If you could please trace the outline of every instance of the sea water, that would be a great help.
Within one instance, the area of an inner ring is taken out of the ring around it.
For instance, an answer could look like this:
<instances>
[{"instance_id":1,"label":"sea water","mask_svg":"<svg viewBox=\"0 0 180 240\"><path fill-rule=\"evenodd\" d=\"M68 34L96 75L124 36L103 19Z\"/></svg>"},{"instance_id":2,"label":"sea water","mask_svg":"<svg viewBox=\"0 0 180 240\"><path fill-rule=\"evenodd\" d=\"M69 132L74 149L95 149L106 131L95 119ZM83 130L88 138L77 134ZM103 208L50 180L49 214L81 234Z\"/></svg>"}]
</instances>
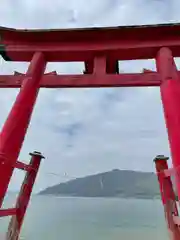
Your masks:
<instances>
[{"instance_id":1,"label":"sea water","mask_svg":"<svg viewBox=\"0 0 180 240\"><path fill-rule=\"evenodd\" d=\"M131 239L138 240L167 240L168 236L164 216L162 205L160 200L121 199L115 198L79 198L67 197L45 196L33 196L30 203L24 223L21 235L21 239L30 240L93 240L133 240ZM1 234L6 233L9 218L0 218L0 230ZM6 200L5 206L10 207L14 201L14 197L10 194Z\"/></svg>"}]
</instances>

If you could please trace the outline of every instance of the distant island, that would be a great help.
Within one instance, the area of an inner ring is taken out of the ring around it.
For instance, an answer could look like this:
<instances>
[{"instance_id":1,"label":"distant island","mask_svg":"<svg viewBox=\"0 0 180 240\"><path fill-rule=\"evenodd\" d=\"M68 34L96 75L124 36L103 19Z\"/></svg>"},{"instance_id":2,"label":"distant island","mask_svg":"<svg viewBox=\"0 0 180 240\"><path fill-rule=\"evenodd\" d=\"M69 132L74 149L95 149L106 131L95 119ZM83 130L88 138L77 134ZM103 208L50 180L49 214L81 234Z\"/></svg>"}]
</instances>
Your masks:
<instances>
[{"instance_id":1,"label":"distant island","mask_svg":"<svg viewBox=\"0 0 180 240\"><path fill-rule=\"evenodd\" d=\"M145 172L132 171L128 170L120 170L116 169L111 171L88 176L81 178L79 178L47 188L39 193L41 195L56 195L63 196L86 197L114 197L135 198L140 198L147 199L158 198L160 197L159 188L157 180L155 173Z\"/></svg>"}]
</instances>

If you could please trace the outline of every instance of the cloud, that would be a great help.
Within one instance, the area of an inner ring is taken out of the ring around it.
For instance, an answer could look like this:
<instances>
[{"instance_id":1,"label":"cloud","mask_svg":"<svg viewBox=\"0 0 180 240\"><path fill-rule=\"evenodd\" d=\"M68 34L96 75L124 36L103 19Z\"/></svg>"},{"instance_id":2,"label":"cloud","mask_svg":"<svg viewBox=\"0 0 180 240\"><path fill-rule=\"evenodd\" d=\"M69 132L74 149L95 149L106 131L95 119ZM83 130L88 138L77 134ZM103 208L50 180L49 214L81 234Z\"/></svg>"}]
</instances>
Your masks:
<instances>
[{"instance_id":1,"label":"cloud","mask_svg":"<svg viewBox=\"0 0 180 240\"><path fill-rule=\"evenodd\" d=\"M154 170L153 159L156 154L169 154L168 141L164 122L159 90L158 88L111 88L107 89L69 89L49 90L41 89L25 142L19 159L28 160L28 152L35 150L42 151L46 157L42 163L35 189L36 191L45 187L75 177L110 170L114 168L150 171ZM178 1L171 1L119 0L106 0L100 1L92 0L88 7L83 0L70 0L65 6L64 1L47 2L31 0L23 1L15 1L8 0L1 2L0 17L0 23L5 26L19 28L59 28L76 27L105 26L161 23L180 20L177 11ZM10 109L18 91L11 89L7 90L1 89L0 94L1 113L0 118L0 125L2 125ZM155 69L154 61L126 61L119 63L120 69L126 72L138 72L145 68ZM60 73L82 73L83 63L52 63L48 65L47 71L56 70ZM27 67L27 63L7 63L1 62L0 73L11 73L15 70L25 72ZM16 172L10 188L16 189L22 179L22 175ZM50 173L59 173L59 177ZM170 15L168 9L173 9Z\"/></svg>"}]
</instances>

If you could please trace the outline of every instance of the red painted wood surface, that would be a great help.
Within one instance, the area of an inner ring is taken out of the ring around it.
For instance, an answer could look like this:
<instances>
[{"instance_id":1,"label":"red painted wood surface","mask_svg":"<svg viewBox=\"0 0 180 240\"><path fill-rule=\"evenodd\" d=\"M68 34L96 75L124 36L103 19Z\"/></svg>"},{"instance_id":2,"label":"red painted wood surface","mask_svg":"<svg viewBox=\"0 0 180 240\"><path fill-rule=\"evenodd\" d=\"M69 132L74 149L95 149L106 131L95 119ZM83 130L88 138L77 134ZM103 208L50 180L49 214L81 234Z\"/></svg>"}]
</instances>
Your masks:
<instances>
[{"instance_id":1,"label":"red painted wood surface","mask_svg":"<svg viewBox=\"0 0 180 240\"><path fill-rule=\"evenodd\" d=\"M0 209L0 217L4 217L14 215L16 215L17 209L15 208L11 208L7 209Z\"/></svg>"},{"instance_id":2,"label":"red painted wood surface","mask_svg":"<svg viewBox=\"0 0 180 240\"><path fill-rule=\"evenodd\" d=\"M42 53L35 53L23 82L21 89L18 95L10 113L0 133L0 194L0 208L1 206L8 187L15 165L21 149L25 136L30 120L35 102L39 91L39 84L41 77L45 70L46 63L44 57Z\"/></svg>"},{"instance_id":3,"label":"red painted wood surface","mask_svg":"<svg viewBox=\"0 0 180 240\"><path fill-rule=\"evenodd\" d=\"M156 170L158 178L160 189L161 196L164 208L165 216L169 233L170 235L171 240L179 240L180 238L180 233L179 228L175 220L177 220L178 216L178 211L176 203L176 199L175 194L173 189L173 185L170 176L166 177L163 173L168 170L168 166L167 161L169 159L163 156L160 155L155 158L155 162Z\"/></svg>"},{"instance_id":4,"label":"red painted wood surface","mask_svg":"<svg viewBox=\"0 0 180 240\"><path fill-rule=\"evenodd\" d=\"M106 87L138 87L155 86L159 86L161 82L160 74L154 73L138 73L130 74L105 74L101 76L91 74L79 75L43 75L41 79L40 86L42 88L85 88ZM0 88L20 88L22 83L24 79L24 75L0 75Z\"/></svg>"},{"instance_id":5,"label":"red painted wood surface","mask_svg":"<svg viewBox=\"0 0 180 240\"><path fill-rule=\"evenodd\" d=\"M27 166L27 165L17 161L25 136L40 87L54 88L71 87L129 87L160 86L162 100L172 155L172 159L174 167L179 200L180 198L180 109L180 77L174 61L173 57L180 57L180 24L166 24L162 25L142 26L136 26L109 28L80 29L70 30L20 30L0 28L0 53L5 60L10 61L32 61L26 75L15 72L14 76L0 76L0 88L14 88L19 87L20 91L0 134L0 208L1 206L12 174L15 167L26 170L28 174L34 170ZM157 72L154 72L146 70L142 73L132 74L119 74L118 61L122 60L145 59L152 59L156 59ZM85 70L83 75L57 75L56 72L44 74L46 62L56 62L60 62L83 61L85 66ZM174 221L172 218L172 201L174 205L174 199L169 179L172 172L167 170L167 166L163 165L166 170L163 172L166 183L162 182L159 177L161 189L163 185L162 199L165 206L165 210L168 221L168 227L174 235ZM25 186L18 201L20 205L18 214L19 220L13 221L14 225L11 223L11 229L18 229L19 233L27 206L27 196L30 196L30 191ZM173 235L173 240L180 239ZM173 211L177 212L175 206ZM158 166L156 166L158 172Z\"/></svg>"},{"instance_id":6,"label":"red painted wood surface","mask_svg":"<svg viewBox=\"0 0 180 240\"><path fill-rule=\"evenodd\" d=\"M160 86L161 96L163 105L165 120L167 128L172 157L173 165L176 170L175 178L176 180L177 189L179 200L180 198L180 80L178 72L173 58L171 50L167 48L162 48L159 52L157 58L157 69L160 74L162 79L162 83Z\"/></svg>"},{"instance_id":7,"label":"red painted wood surface","mask_svg":"<svg viewBox=\"0 0 180 240\"><path fill-rule=\"evenodd\" d=\"M11 220L9 224L8 231L6 237L7 240L18 240L19 238L20 232L23 222L25 215L30 199L33 188L37 175L40 165L41 159L44 158L39 152L35 152L29 155L31 155L32 156L29 164L29 168L30 170L26 173L25 178L22 185L17 201L15 208L16 208L16 215L12 216Z\"/></svg>"},{"instance_id":8,"label":"red painted wood surface","mask_svg":"<svg viewBox=\"0 0 180 240\"><path fill-rule=\"evenodd\" d=\"M19 30L3 28L0 28L1 39L0 44L5 47L6 54L12 61L31 61L34 52L43 52L46 56L46 61L90 61L96 56L105 54L110 61L121 60L146 59L155 58L159 49L164 46L171 48L174 57L180 56L180 35L177 33L180 32L180 24L164 24L160 25L138 26L129 26L109 28L76 29L74 30L70 29L44 30Z\"/></svg>"}]
</instances>

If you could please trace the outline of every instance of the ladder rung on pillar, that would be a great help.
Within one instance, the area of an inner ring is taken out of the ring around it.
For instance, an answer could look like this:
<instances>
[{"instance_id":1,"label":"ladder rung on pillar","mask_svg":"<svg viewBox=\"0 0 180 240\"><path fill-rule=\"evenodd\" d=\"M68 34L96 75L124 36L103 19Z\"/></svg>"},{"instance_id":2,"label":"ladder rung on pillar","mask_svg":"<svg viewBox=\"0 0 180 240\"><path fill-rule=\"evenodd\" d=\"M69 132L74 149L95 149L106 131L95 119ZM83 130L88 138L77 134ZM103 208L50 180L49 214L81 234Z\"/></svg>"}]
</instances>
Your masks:
<instances>
[{"instance_id":1,"label":"ladder rung on pillar","mask_svg":"<svg viewBox=\"0 0 180 240\"><path fill-rule=\"evenodd\" d=\"M170 169L166 169L158 173L158 175L164 178L170 177L175 174L175 169L173 168L168 168Z\"/></svg>"},{"instance_id":2,"label":"ladder rung on pillar","mask_svg":"<svg viewBox=\"0 0 180 240\"><path fill-rule=\"evenodd\" d=\"M169 177L173 175L174 175L175 171L175 169L174 168L171 168L164 170L164 173L165 177Z\"/></svg>"},{"instance_id":3,"label":"ladder rung on pillar","mask_svg":"<svg viewBox=\"0 0 180 240\"><path fill-rule=\"evenodd\" d=\"M0 217L3 217L16 215L16 210L18 209L14 208L11 208L7 209L0 209Z\"/></svg>"},{"instance_id":4,"label":"ladder rung on pillar","mask_svg":"<svg viewBox=\"0 0 180 240\"><path fill-rule=\"evenodd\" d=\"M19 161L17 161L15 167L21 170L28 171L33 170L33 168L29 165Z\"/></svg>"}]
</instances>

